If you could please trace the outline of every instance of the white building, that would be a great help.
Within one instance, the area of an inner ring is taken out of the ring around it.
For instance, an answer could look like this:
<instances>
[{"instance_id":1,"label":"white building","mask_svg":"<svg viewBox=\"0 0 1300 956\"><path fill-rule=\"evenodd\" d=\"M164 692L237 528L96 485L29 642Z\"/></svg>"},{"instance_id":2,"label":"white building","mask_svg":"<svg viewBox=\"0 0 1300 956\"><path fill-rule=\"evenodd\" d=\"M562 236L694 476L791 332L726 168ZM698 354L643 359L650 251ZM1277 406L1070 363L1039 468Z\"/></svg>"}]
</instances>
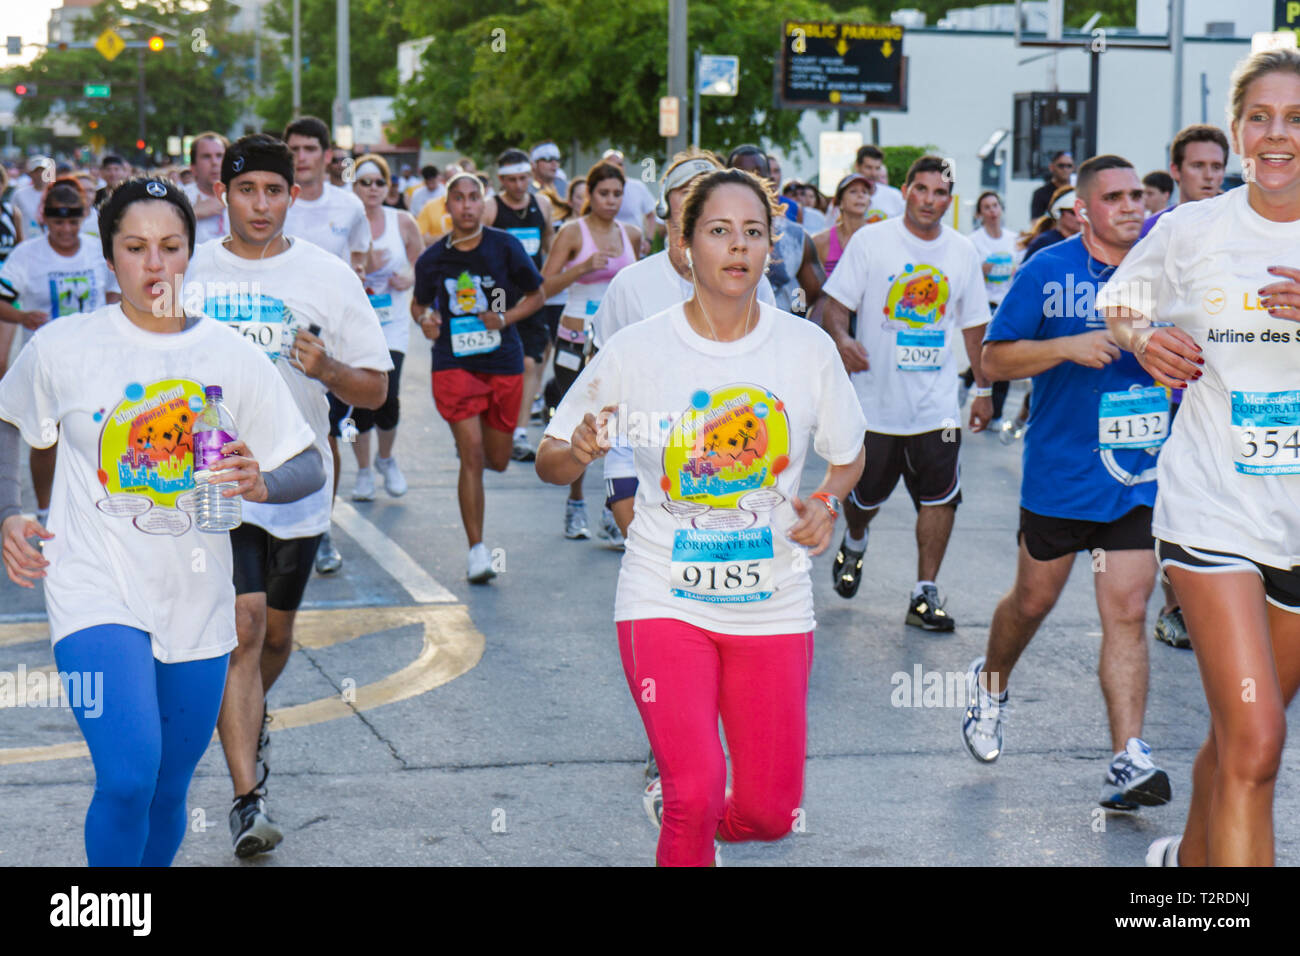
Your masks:
<instances>
[{"instance_id":1,"label":"white building","mask_svg":"<svg viewBox=\"0 0 1300 956\"><path fill-rule=\"evenodd\" d=\"M1087 92L1090 60L1083 46L1022 63L1049 51L1041 47L1015 46L1013 5L1004 4L948 13L943 23L997 22L1008 28L993 30L930 27L906 29L902 48L907 60L907 112L878 111L844 128L862 133L864 142L870 143L872 118L878 123L880 145L934 145L939 154L956 160L959 229L967 232L973 225L971 211L981 188L979 150L999 128L1010 131L999 149L1007 151L1002 190L1010 228L1027 226L1031 194L1043 180L1011 178L1014 94L1054 89L1065 92ZM1169 50L1132 50L1110 46L1100 58L1097 152L1121 154L1133 162L1140 176L1168 166L1168 148L1176 130L1174 118L1173 55ZM1186 0L1180 125L1207 121L1227 130L1228 78L1235 64L1249 54L1251 33L1272 29L1272 0ZM807 111L799 127L814 153L783 157L784 176L810 179L817 175L817 145L820 132L836 129L833 113L826 121ZM1153 41L1167 37L1165 0L1138 0L1138 28ZM1239 158L1229 157L1229 172L1240 172Z\"/></svg>"}]
</instances>

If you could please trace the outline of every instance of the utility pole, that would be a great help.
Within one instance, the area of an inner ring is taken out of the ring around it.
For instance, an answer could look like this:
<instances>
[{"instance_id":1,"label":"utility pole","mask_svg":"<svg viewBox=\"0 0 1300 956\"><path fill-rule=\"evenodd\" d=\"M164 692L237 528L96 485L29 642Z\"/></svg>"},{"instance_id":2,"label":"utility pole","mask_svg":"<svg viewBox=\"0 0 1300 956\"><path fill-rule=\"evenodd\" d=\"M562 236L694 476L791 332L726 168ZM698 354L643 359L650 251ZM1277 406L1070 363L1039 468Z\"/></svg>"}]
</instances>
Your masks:
<instances>
[{"instance_id":1,"label":"utility pole","mask_svg":"<svg viewBox=\"0 0 1300 956\"><path fill-rule=\"evenodd\" d=\"M1171 50L1173 57L1173 80L1172 123L1174 136L1182 127L1184 58L1183 53L1184 17L1184 0L1170 0L1170 30Z\"/></svg>"},{"instance_id":2,"label":"utility pole","mask_svg":"<svg viewBox=\"0 0 1300 956\"><path fill-rule=\"evenodd\" d=\"M350 124L350 51L349 0L336 0L337 18L337 48L336 95L333 122L335 140L337 141L339 128Z\"/></svg>"},{"instance_id":3,"label":"utility pole","mask_svg":"<svg viewBox=\"0 0 1300 956\"><path fill-rule=\"evenodd\" d=\"M687 80L687 20L688 0L669 0L669 10L668 25L669 29L668 64L668 96L677 98L679 118L685 113ZM687 135L685 123L678 121L678 135L667 139L668 159L677 152L686 148Z\"/></svg>"}]
</instances>

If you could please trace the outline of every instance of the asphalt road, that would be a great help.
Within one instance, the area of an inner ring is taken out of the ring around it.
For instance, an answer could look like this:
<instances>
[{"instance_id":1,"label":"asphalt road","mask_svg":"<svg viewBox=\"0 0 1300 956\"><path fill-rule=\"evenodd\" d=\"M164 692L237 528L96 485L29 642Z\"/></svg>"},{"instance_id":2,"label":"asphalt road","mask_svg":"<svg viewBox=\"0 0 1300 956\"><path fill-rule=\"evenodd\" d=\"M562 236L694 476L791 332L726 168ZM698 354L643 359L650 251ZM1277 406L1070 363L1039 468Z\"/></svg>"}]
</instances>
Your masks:
<instances>
[{"instance_id":1,"label":"asphalt road","mask_svg":"<svg viewBox=\"0 0 1300 956\"><path fill-rule=\"evenodd\" d=\"M396 452L412 488L406 497L354 505L353 535L335 524L344 569L309 585L303 643L269 697L277 715L268 806L287 834L278 850L244 863L233 858L226 818L232 793L220 747L214 741L199 767L190 791L192 824L177 865L648 865L657 836L640 806L645 739L620 666L611 611L619 556L599 544L562 538L564 489L542 486L529 464L487 476L487 544L501 550L506 570L486 588L465 583L465 541L455 502L457 463L447 426L436 416L428 390L429 355L417 333L403 376L403 415ZM1103 812L1095 803L1110 754L1102 698L1095 674L1100 633L1089 564L1080 559L1066 592L1015 671L1005 754L993 767L975 764L960 742L961 698L908 697L904 678L939 673L952 688L983 647L992 610L1013 577L1020 451L987 436L965 437L964 498L939 582L959 627L951 636L926 634L902 624L915 572L913 511L901 487L874 524L863 586L854 601L843 601L829 586L829 553L813 563L818 625L811 689L803 829L778 843L725 847L726 865L1140 865L1151 838L1180 831L1190 792L1190 764L1206 730L1206 711L1193 656L1152 641L1146 737L1173 781L1173 804L1132 814ZM82 739L66 707L0 708L0 797L8 825L0 829L0 865L83 864L82 823L94 780L91 762L75 753ZM0 672L51 665L40 596L7 583L0 625ZM1278 863L1300 863L1300 747L1289 743L1277 789ZM351 491L354 463L346 450L341 501ZM588 512L595 523L602 485L591 480ZM823 466L812 461L805 481L815 485Z\"/></svg>"}]
</instances>

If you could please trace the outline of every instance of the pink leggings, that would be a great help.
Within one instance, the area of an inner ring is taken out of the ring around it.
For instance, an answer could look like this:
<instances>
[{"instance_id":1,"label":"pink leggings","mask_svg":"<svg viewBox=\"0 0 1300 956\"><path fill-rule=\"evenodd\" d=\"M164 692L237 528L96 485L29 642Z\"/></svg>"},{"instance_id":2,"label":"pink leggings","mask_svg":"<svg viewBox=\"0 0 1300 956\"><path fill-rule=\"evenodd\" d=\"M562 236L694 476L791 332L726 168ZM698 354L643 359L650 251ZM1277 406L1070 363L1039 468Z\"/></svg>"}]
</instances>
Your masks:
<instances>
[{"instance_id":1,"label":"pink leggings","mask_svg":"<svg viewBox=\"0 0 1300 956\"><path fill-rule=\"evenodd\" d=\"M709 866L714 860L712 841L778 840L791 831L801 801L806 750L806 698L813 651L813 633L757 636L719 634L670 618L618 622L619 646L624 669L660 771L665 805L656 861L661 866ZM732 763L732 792L727 793L727 763L717 731L721 716Z\"/></svg>"}]
</instances>

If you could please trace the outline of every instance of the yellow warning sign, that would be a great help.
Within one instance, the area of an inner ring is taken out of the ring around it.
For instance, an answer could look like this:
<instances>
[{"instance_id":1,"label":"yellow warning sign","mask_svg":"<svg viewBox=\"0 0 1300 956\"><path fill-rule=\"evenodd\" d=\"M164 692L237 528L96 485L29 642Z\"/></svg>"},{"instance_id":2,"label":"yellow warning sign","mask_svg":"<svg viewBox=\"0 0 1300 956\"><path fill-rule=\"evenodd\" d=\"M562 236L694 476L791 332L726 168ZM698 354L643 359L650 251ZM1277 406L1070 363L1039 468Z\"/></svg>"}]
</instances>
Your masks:
<instances>
[{"instance_id":1,"label":"yellow warning sign","mask_svg":"<svg viewBox=\"0 0 1300 956\"><path fill-rule=\"evenodd\" d=\"M122 37L114 29L109 28L99 35L94 44L94 48L109 61L114 60L122 51L126 45Z\"/></svg>"}]
</instances>

